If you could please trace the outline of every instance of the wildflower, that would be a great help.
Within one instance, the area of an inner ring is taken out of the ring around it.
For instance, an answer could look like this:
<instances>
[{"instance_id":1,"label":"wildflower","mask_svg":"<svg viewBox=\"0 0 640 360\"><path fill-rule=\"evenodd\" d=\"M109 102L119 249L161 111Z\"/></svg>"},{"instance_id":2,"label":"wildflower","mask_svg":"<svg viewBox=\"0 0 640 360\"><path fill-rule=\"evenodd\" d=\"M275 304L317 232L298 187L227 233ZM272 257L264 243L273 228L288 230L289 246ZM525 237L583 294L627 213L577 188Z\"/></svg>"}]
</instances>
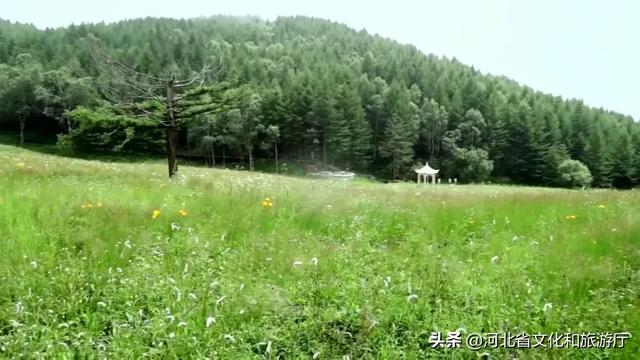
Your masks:
<instances>
[{"instance_id":1,"label":"wildflower","mask_svg":"<svg viewBox=\"0 0 640 360\"><path fill-rule=\"evenodd\" d=\"M262 202L262 206L265 208L271 208L273 206L273 202L271 198L266 196Z\"/></svg>"},{"instance_id":2,"label":"wildflower","mask_svg":"<svg viewBox=\"0 0 640 360\"><path fill-rule=\"evenodd\" d=\"M179 215L183 217L186 216L187 216L187 211L184 209L180 209L178 212Z\"/></svg>"},{"instance_id":3,"label":"wildflower","mask_svg":"<svg viewBox=\"0 0 640 360\"><path fill-rule=\"evenodd\" d=\"M552 310L552 303L545 303L543 307L543 311L546 312L550 312L548 311Z\"/></svg>"},{"instance_id":4,"label":"wildflower","mask_svg":"<svg viewBox=\"0 0 640 360\"><path fill-rule=\"evenodd\" d=\"M96 207L101 208L102 207L102 203L101 202L97 202Z\"/></svg>"},{"instance_id":5,"label":"wildflower","mask_svg":"<svg viewBox=\"0 0 640 360\"><path fill-rule=\"evenodd\" d=\"M606 208L606 205L602 204L601 204L597 206L599 207L598 208L602 209Z\"/></svg>"},{"instance_id":6,"label":"wildflower","mask_svg":"<svg viewBox=\"0 0 640 360\"><path fill-rule=\"evenodd\" d=\"M318 259L317 257L313 257L311 260L311 262L313 266L317 266L318 264Z\"/></svg>"},{"instance_id":7,"label":"wildflower","mask_svg":"<svg viewBox=\"0 0 640 360\"><path fill-rule=\"evenodd\" d=\"M154 211L153 209L152 215L152 219L157 219L160 215L160 210L155 209Z\"/></svg>"},{"instance_id":8,"label":"wildflower","mask_svg":"<svg viewBox=\"0 0 640 360\"><path fill-rule=\"evenodd\" d=\"M215 317L210 317L212 316L208 317L207 318L205 324L205 325L207 328L214 324L215 324L216 320Z\"/></svg>"},{"instance_id":9,"label":"wildflower","mask_svg":"<svg viewBox=\"0 0 640 360\"><path fill-rule=\"evenodd\" d=\"M576 220L576 215L568 215L564 218L567 220L573 221Z\"/></svg>"},{"instance_id":10,"label":"wildflower","mask_svg":"<svg viewBox=\"0 0 640 360\"><path fill-rule=\"evenodd\" d=\"M468 223L472 225L476 222L472 219L469 219L468 222Z\"/></svg>"},{"instance_id":11,"label":"wildflower","mask_svg":"<svg viewBox=\"0 0 640 360\"><path fill-rule=\"evenodd\" d=\"M87 208L91 208L94 206L90 203L87 203L86 206Z\"/></svg>"},{"instance_id":12,"label":"wildflower","mask_svg":"<svg viewBox=\"0 0 640 360\"><path fill-rule=\"evenodd\" d=\"M407 302L411 303L415 303L418 299L418 295L414 294L412 294L407 297Z\"/></svg>"},{"instance_id":13,"label":"wildflower","mask_svg":"<svg viewBox=\"0 0 640 360\"><path fill-rule=\"evenodd\" d=\"M21 169L25 168L26 166L27 165L23 162L20 162L16 164L16 168Z\"/></svg>"},{"instance_id":14,"label":"wildflower","mask_svg":"<svg viewBox=\"0 0 640 360\"><path fill-rule=\"evenodd\" d=\"M495 255L497 256L493 256L491 259L491 263L495 264L496 263L498 262L499 258L499 256Z\"/></svg>"}]
</instances>

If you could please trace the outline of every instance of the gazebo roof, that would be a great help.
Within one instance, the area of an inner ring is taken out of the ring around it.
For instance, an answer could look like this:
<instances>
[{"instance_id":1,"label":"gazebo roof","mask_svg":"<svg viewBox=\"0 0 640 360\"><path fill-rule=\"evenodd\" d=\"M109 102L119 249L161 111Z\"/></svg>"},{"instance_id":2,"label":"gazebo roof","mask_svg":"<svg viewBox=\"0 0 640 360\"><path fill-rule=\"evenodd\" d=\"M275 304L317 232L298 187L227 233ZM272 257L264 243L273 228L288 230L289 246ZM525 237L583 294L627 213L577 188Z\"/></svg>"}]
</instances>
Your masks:
<instances>
[{"instance_id":1,"label":"gazebo roof","mask_svg":"<svg viewBox=\"0 0 640 360\"><path fill-rule=\"evenodd\" d=\"M438 173L440 171L430 167L427 162L424 166L414 171L417 173L420 174L434 175Z\"/></svg>"}]
</instances>

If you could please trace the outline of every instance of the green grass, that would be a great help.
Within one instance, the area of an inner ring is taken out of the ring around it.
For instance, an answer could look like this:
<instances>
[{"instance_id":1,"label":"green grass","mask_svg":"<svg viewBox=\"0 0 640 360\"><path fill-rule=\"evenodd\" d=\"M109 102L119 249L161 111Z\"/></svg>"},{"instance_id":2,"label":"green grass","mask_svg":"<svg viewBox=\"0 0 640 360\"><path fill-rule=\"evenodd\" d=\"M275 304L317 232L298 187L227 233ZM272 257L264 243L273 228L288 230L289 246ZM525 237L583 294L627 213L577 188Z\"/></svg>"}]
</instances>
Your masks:
<instances>
[{"instance_id":1,"label":"green grass","mask_svg":"<svg viewBox=\"0 0 640 360\"><path fill-rule=\"evenodd\" d=\"M380 184L363 181L344 183L225 170L180 167L180 175L169 182L163 162L117 164L56 157L0 145L0 357L108 358L123 359L139 357L241 359L275 358L298 359L340 359L347 354L352 359L475 358L484 351L496 358L635 358L640 351L640 193L636 191L576 191L525 187ZM632 332L624 349L482 349L430 349L428 339L432 331L449 332L462 328L463 335L474 332ZM274 199L271 209L261 206L265 196ZM153 209L161 214L152 220Z\"/></svg>"}]
</instances>

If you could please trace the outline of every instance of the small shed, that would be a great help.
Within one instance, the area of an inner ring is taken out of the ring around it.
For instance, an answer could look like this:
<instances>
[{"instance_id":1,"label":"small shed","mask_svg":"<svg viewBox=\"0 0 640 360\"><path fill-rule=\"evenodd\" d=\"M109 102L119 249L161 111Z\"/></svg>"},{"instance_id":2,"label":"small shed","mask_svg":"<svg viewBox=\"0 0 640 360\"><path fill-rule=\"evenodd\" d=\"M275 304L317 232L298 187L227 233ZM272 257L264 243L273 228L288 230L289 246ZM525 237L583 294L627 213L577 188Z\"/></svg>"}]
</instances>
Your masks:
<instances>
[{"instance_id":1,"label":"small shed","mask_svg":"<svg viewBox=\"0 0 640 360\"><path fill-rule=\"evenodd\" d=\"M432 184L436 184L436 179L438 172L439 174L439 168L438 170L431 168L427 162L424 166L414 171L417 173L417 181L419 184L422 180L422 182L427 183L431 182Z\"/></svg>"}]
</instances>

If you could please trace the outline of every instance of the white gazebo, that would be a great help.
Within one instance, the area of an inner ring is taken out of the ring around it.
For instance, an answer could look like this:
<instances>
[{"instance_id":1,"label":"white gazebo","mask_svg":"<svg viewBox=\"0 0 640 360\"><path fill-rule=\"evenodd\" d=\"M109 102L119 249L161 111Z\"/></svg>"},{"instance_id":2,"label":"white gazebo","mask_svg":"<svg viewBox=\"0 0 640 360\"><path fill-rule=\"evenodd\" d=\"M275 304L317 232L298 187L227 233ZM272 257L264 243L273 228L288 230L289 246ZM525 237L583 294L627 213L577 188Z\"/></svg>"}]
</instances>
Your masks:
<instances>
[{"instance_id":1,"label":"white gazebo","mask_svg":"<svg viewBox=\"0 0 640 360\"><path fill-rule=\"evenodd\" d=\"M422 182L427 183L431 182L432 184L436 184L436 179L437 175L439 172L439 170L434 169L429 166L428 161L424 166L414 171L417 173L417 181L418 183ZM428 180L430 179L431 181Z\"/></svg>"}]
</instances>

